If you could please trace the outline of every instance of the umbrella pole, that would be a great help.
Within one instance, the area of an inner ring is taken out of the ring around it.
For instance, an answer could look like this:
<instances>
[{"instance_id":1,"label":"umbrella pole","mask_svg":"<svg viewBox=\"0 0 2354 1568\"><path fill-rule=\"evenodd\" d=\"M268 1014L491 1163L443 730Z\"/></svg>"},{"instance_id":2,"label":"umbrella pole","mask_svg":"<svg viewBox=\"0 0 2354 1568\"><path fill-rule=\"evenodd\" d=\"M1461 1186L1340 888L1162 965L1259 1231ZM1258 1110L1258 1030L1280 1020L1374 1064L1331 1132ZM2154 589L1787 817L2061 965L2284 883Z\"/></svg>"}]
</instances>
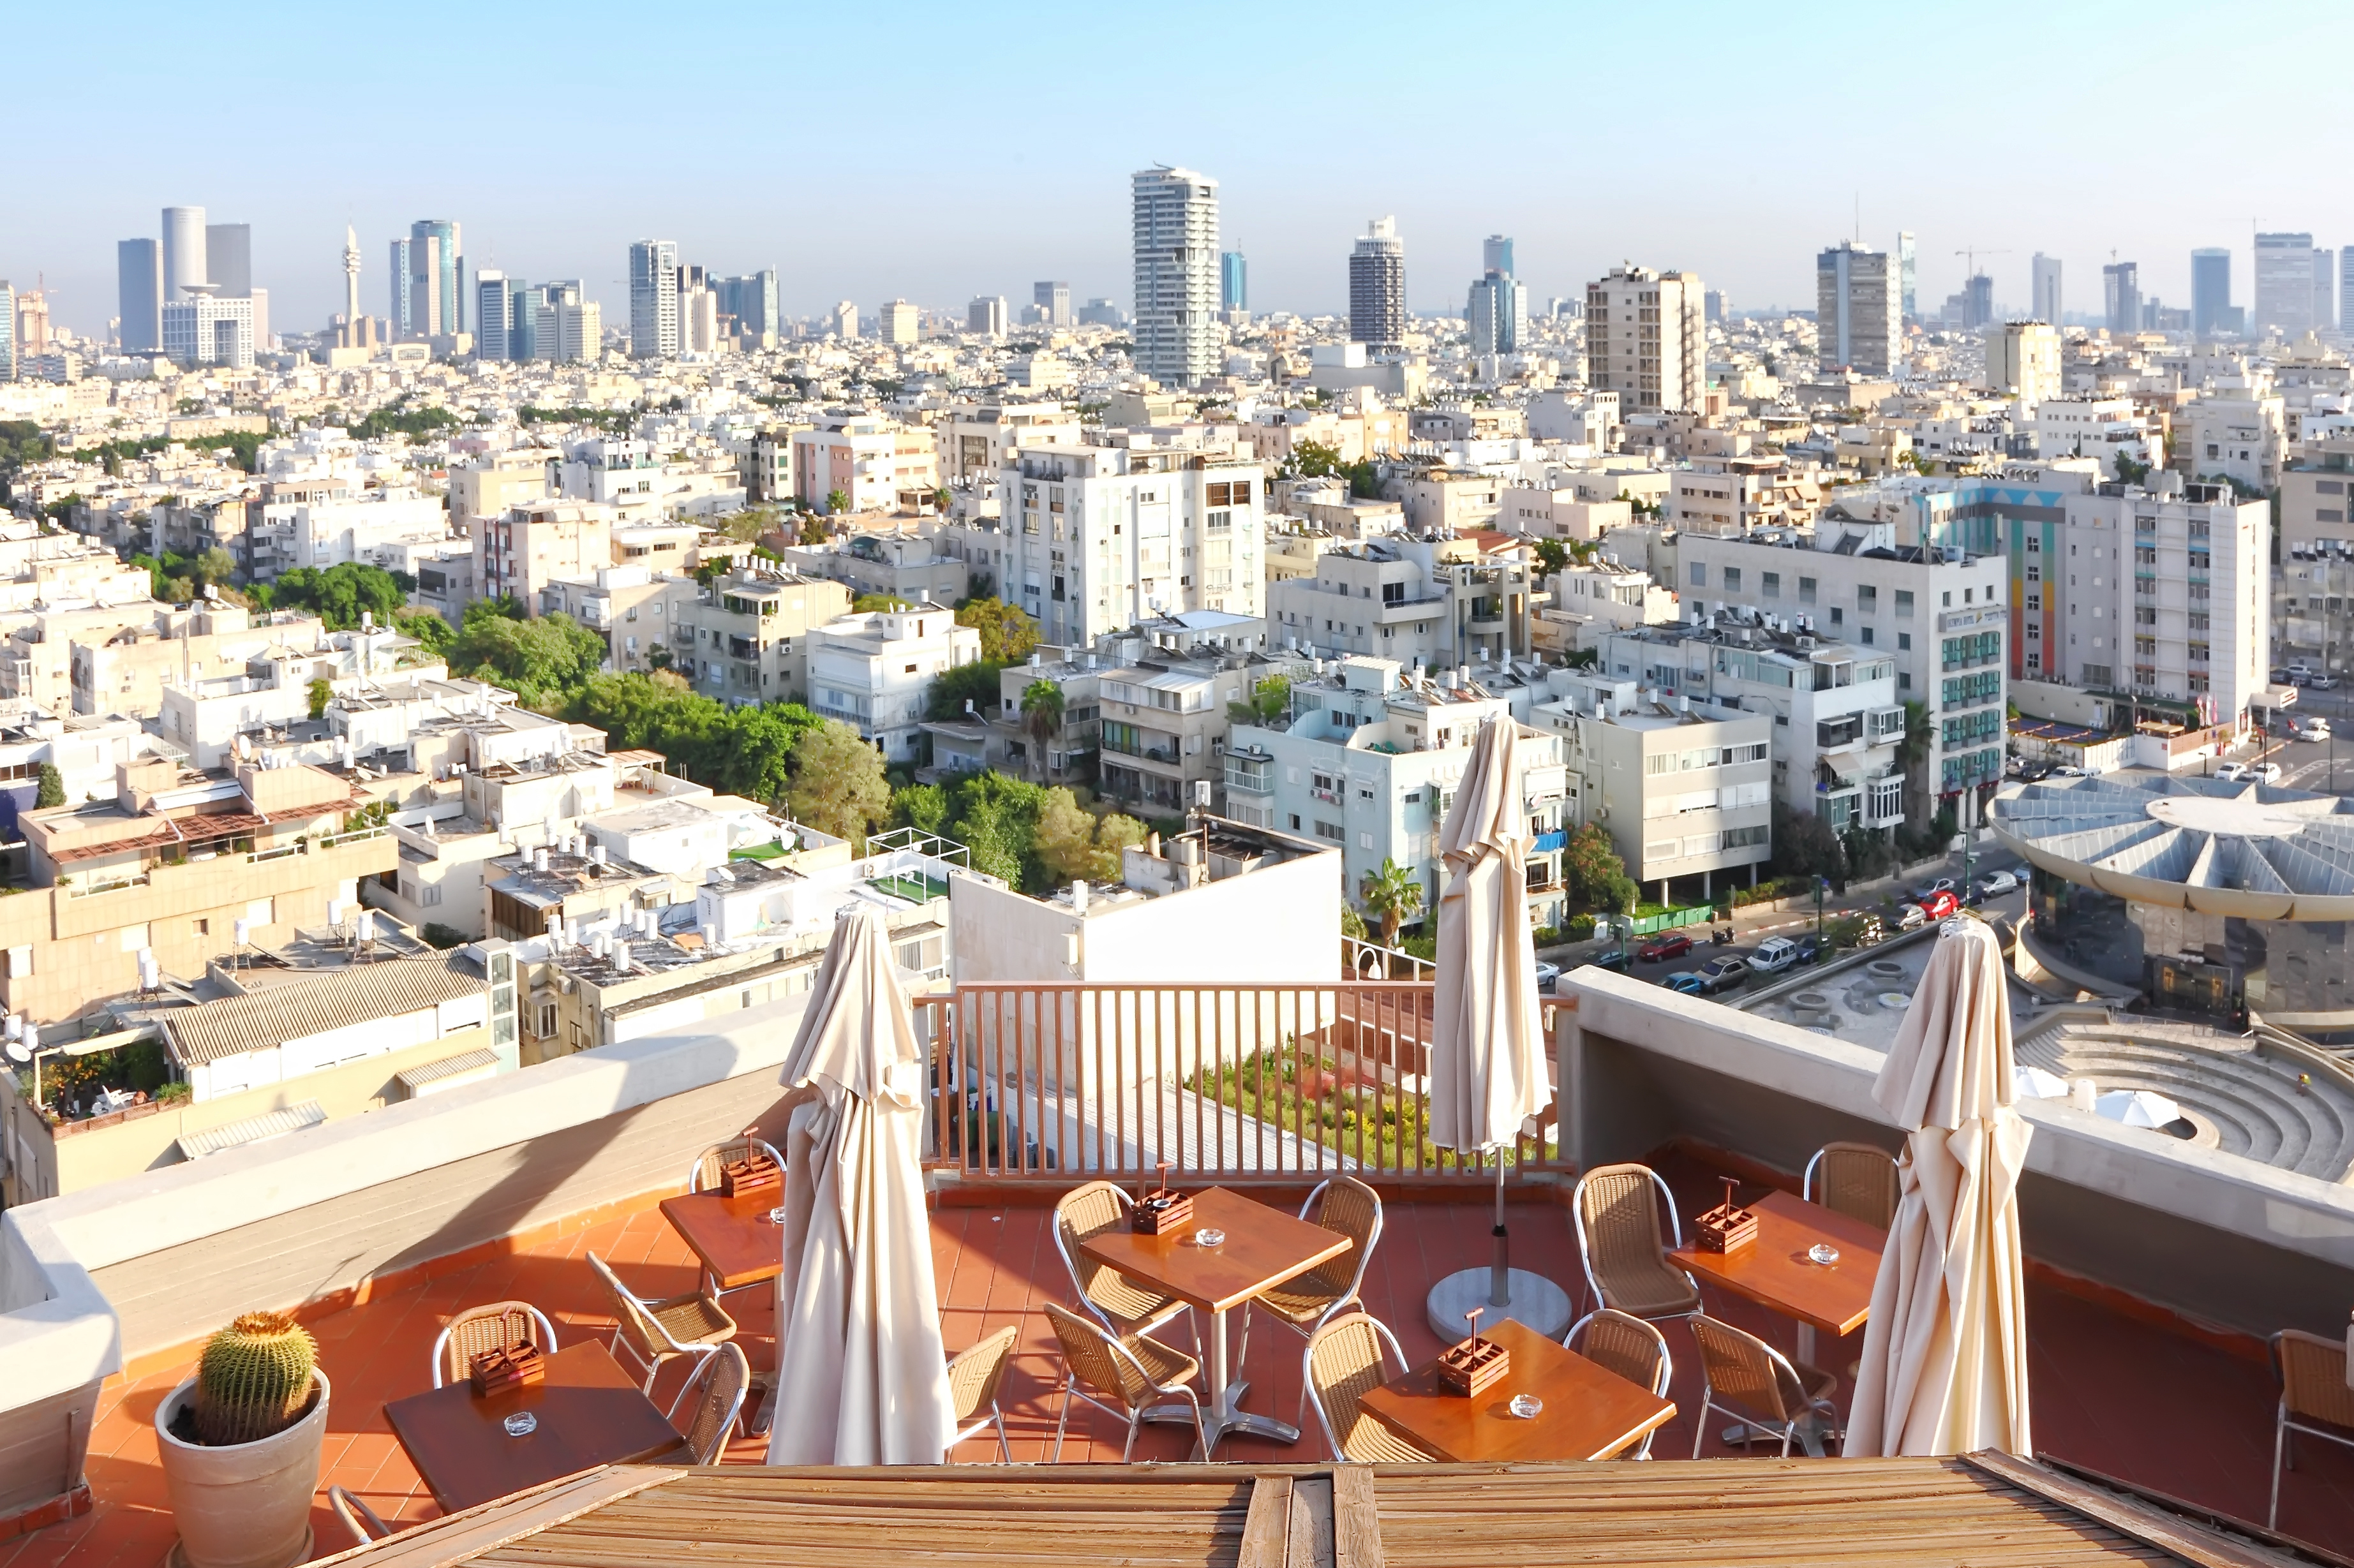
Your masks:
<instances>
[{"instance_id":1,"label":"umbrella pole","mask_svg":"<svg viewBox=\"0 0 2354 1568\"><path fill-rule=\"evenodd\" d=\"M1505 1168L1500 1148L1496 1155L1495 1217L1491 1234L1493 1238L1493 1255L1490 1304L1496 1308L1507 1308L1511 1301L1511 1288L1508 1232L1505 1221Z\"/></svg>"}]
</instances>

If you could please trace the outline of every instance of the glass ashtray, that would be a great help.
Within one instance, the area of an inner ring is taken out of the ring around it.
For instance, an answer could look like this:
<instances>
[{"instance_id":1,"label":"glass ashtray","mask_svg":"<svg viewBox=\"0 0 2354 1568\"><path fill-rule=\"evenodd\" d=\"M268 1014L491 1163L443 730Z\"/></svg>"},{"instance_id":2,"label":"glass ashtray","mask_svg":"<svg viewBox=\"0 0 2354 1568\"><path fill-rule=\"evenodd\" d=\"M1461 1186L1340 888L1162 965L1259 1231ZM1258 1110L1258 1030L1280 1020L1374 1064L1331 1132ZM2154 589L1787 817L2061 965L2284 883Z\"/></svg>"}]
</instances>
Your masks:
<instances>
[{"instance_id":1,"label":"glass ashtray","mask_svg":"<svg viewBox=\"0 0 2354 1568\"><path fill-rule=\"evenodd\" d=\"M1207 1248L1214 1248L1223 1244L1225 1239L1225 1234L1223 1230L1214 1228L1200 1228L1193 1233L1193 1239L1197 1245Z\"/></svg>"},{"instance_id":2,"label":"glass ashtray","mask_svg":"<svg viewBox=\"0 0 2354 1568\"><path fill-rule=\"evenodd\" d=\"M1836 1247L1827 1243L1818 1243L1810 1246L1807 1255L1810 1261L1819 1266L1830 1266L1840 1261L1840 1254Z\"/></svg>"},{"instance_id":3,"label":"glass ashtray","mask_svg":"<svg viewBox=\"0 0 2354 1568\"><path fill-rule=\"evenodd\" d=\"M1509 1403L1508 1408L1513 1416L1523 1419L1530 1419L1541 1414L1543 1408L1543 1399L1532 1394L1522 1393L1514 1396Z\"/></svg>"},{"instance_id":4,"label":"glass ashtray","mask_svg":"<svg viewBox=\"0 0 2354 1568\"><path fill-rule=\"evenodd\" d=\"M786 1221L786 1211L784 1207L780 1206L772 1209L768 1213L767 1219L769 1224L780 1225Z\"/></svg>"},{"instance_id":5,"label":"glass ashtray","mask_svg":"<svg viewBox=\"0 0 2354 1568\"><path fill-rule=\"evenodd\" d=\"M518 1437L526 1436L535 1431L537 1424L535 1415L527 1410L510 1414L504 1417L502 1424L504 1430L510 1436Z\"/></svg>"}]
</instances>

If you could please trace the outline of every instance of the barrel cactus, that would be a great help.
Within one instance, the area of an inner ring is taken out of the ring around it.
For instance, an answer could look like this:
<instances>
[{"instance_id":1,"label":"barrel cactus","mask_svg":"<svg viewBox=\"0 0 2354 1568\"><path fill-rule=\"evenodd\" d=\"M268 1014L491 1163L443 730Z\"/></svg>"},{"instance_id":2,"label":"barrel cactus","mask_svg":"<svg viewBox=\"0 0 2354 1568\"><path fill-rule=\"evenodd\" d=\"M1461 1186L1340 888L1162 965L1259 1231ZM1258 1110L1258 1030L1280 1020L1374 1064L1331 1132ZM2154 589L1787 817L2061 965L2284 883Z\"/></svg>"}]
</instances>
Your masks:
<instances>
[{"instance_id":1,"label":"barrel cactus","mask_svg":"<svg viewBox=\"0 0 2354 1568\"><path fill-rule=\"evenodd\" d=\"M210 1339L201 1354L193 1404L197 1437L209 1447L256 1442L288 1429L306 1413L312 1399L316 1346L313 1338L286 1312L259 1312L243 1315Z\"/></svg>"}]
</instances>

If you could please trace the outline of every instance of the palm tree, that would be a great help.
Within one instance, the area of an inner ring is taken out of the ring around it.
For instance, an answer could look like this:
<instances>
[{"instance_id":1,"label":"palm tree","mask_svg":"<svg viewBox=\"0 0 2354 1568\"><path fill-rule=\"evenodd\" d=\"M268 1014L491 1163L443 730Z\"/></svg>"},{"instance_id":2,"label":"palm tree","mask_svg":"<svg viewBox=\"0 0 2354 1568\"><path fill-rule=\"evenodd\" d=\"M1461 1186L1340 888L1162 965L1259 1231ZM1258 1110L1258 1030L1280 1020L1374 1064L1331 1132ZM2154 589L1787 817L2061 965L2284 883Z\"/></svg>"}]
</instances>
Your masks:
<instances>
[{"instance_id":1,"label":"palm tree","mask_svg":"<svg viewBox=\"0 0 2354 1568\"><path fill-rule=\"evenodd\" d=\"M1401 925L1422 910L1424 893L1421 880L1415 871L1386 857L1378 870L1364 876L1360 890L1364 904L1382 922L1384 947L1395 948Z\"/></svg>"},{"instance_id":2,"label":"palm tree","mask_svg":"<svg viewBox=\"0 0 2354 1568\"><path fill-rule=\"evenodd\" d=\"M1023 691L1020 705L1025 731L1033 740L1039 779L1043 783L1047 777L1046 761L1048 744L1060 730L1065 714L1065 696L1058 684L1042 677L1032 681Z\"/></svg>"}]
</instances>

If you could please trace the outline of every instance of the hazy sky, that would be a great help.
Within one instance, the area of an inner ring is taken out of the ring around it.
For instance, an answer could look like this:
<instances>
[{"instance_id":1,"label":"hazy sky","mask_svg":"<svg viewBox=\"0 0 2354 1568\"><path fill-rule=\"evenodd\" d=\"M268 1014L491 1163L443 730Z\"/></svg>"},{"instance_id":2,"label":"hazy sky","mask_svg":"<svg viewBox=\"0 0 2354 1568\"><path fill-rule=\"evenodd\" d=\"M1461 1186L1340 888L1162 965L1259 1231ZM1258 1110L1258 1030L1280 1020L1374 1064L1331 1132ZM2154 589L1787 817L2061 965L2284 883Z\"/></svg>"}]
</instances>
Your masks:
<instances>
[{"instance_id":1,"label":"hazy sky","mask_svg":"<svg viewBox=\"0 0 2354 1568\"><path fill-rule=\"evenodd\" d=\"M421 0L395 8L256 4L205 16L164 5L26 5L8 23L12 86L0 124L18 154L0 201L0 274L25 287L45 273L61 323L97 332L115 312L114 241L158 232L158 208L186 203L254 227L254 264L280 331L316 326L341 305L344 225L359 229L365 308L387 310L387 242L424 216L460 220L469 262L534 279L581 276L612 315L625 306L625 245L643 235L676 239L683 258L725 273L776 266L788 314L903 297L944 309L1050 277L1129 302L1128 174L1157 161L1185 164L1222 181L1224 241L1248 253L1254 309L1343 309L1346 253L1370 215L1394 213L1406 245L1411 307L1459 310L1486 233L1509 232L1534 299L1572 292L1617 260L1696 270L1735 305L1811 304L1813 252L1853 231L1858 198L1867 244L1916 232L1925 310L1960 285L1963 245L1982 247L2000 300L2024 303L2031 252L2062 256L2069 310L2099 309L2099 268L2113 253L2141 262L2144 291L2186 305L2191 247L2232 247L2235 298L2246 303L2253 228L2311 228L2321 246L2354 242L2339 72L2354 41L2354 8L2330 4L1739 5L1003 6L457 5Z\"/></svg>"}]
</instances>

